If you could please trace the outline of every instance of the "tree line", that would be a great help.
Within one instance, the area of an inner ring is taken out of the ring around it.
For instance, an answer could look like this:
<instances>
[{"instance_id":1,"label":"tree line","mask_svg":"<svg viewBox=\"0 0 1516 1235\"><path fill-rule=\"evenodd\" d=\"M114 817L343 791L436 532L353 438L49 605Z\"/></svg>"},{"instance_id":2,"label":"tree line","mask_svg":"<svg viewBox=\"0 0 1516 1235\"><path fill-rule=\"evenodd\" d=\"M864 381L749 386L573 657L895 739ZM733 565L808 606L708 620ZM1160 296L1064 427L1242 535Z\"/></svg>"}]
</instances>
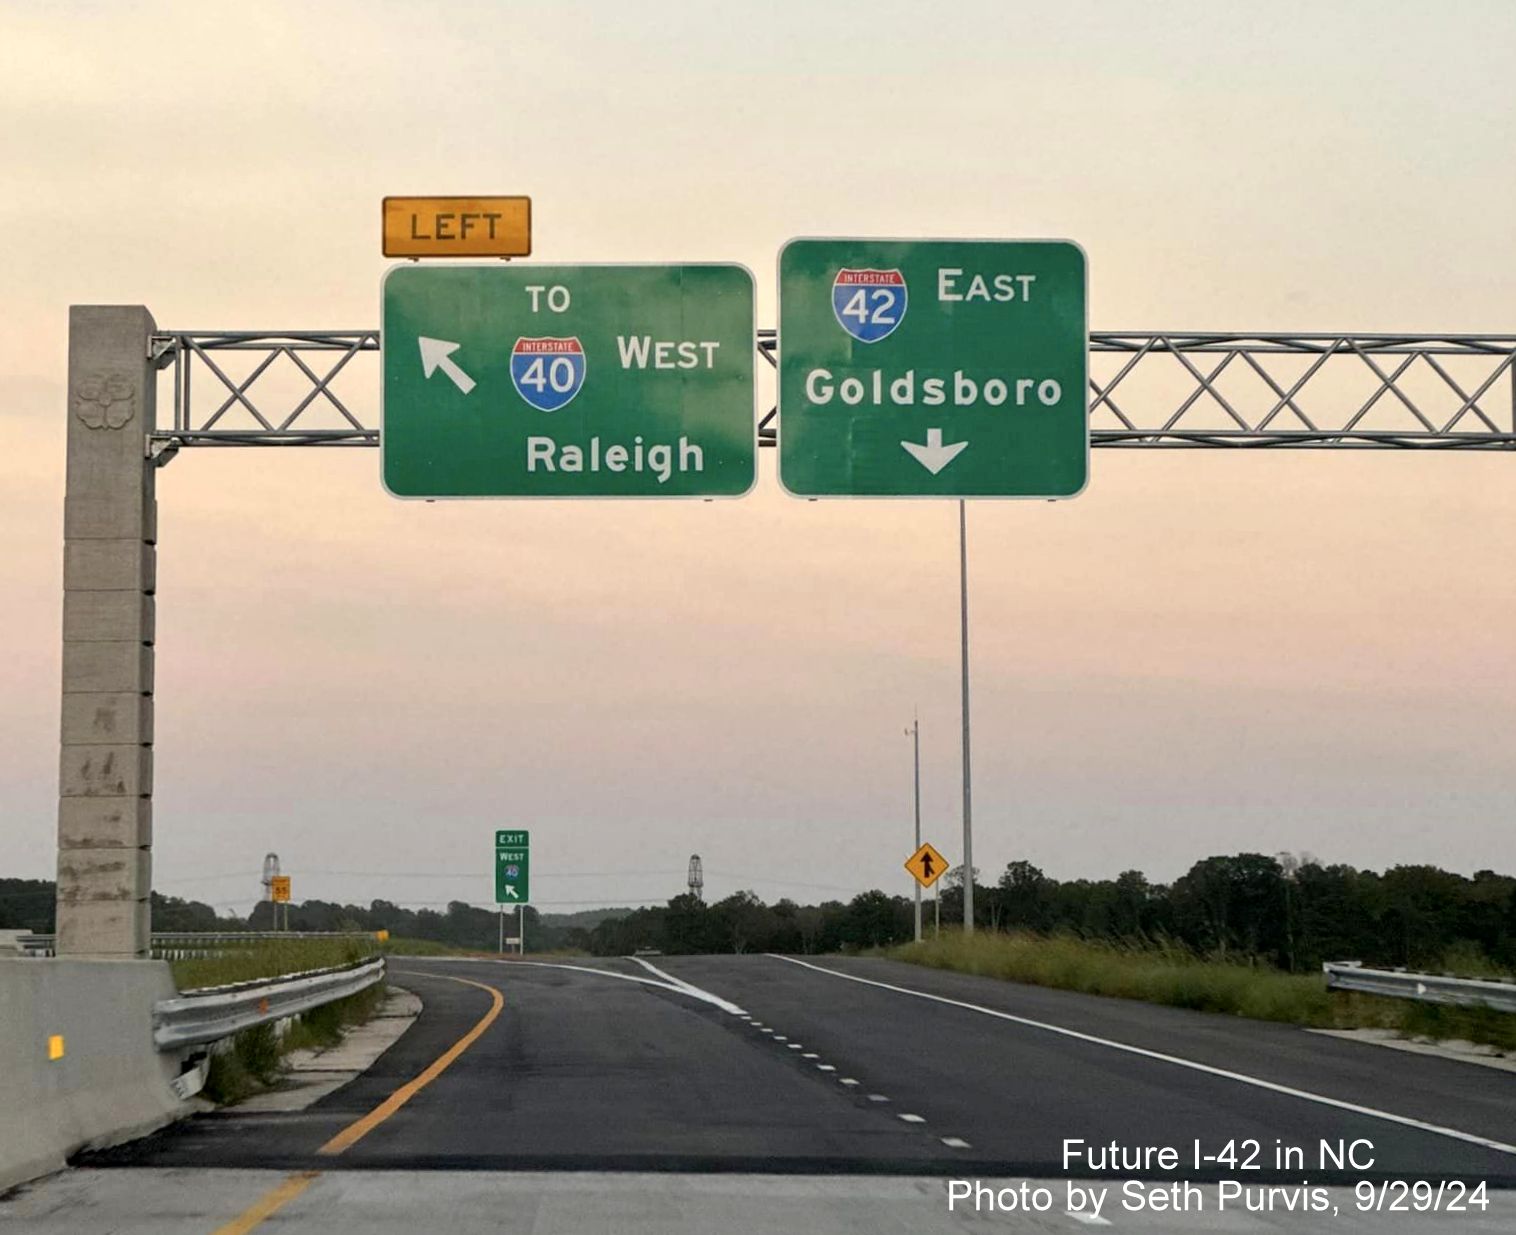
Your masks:
<instances>
[{"instance_id":1,"label":"tree line","mask_svg":"<svg viewBox=\"0 0 1516 1235\"><path fill-rule=\"evenodd\" d=\"M974 881L975 924L984 930L1063 932L1094 940L1184 947L1198 955L1266 962L1293 972L1317 969L1324 960L1358 960L1373 965L1435 968L1458 956L1516 969L1516 878L1483 869L1470 878L1429 865L1402 865L1380 872L1285 855L1241 854L1203 858L1171 884L1155 883L1134 869L1107 880L1056 880L1026 860L1011 861L994 884ZM527 911L528 950L572 948L605 956L652 950L666 953L765 952L819 953L884 946L909 940L913 933L912 899L875 889L843 901L804 905L785 898L769 905L749 890L708 903L682 893L661 907L605 910L570 917ZM494 950L500 926L495 910L453 901L444 910L404 907L381 899L364 906L312 900L290 906L289 925L294 930L388 930L392 935L478 950ZM154 930L264 930L272 927L271 905L260 903L248 918L220 916L207 904L153 893ZM49 932L53 927L52 881L0 879L0 927ZM961 922L964 872L958 867L940 882L943 924ZM929 897L923 915L930 932L933 906Z\"/></svg>"},{"instance_id":2,"label":"tree line","mask_svg":"<svg viewBox=\"0 0 1516 1235\"><path fill-rule=\"evenodd\" d=\"M1115 943L1179 945L1198 955L1269 963L1289 971L1317 970L1324 960L1356 960L1382 966L1437 967L1452 955L1516 968L1516 878L1483 869L1470 878L1429 865L1401 865L1380 873L1288 855L1240 854L1205 858L1171 884L1155 883L1134 869L1107 880L1056 880L1026 860L1012 861L993 885L974 880L975 923L978 929L1066 934ZM584 932L584 947L598 955L616 955L647 948L665 952L822 952L887 945L912 938L913 901L874 890L844 901L804 907L786 899L769 906L747 891L707 905L680 895L661 908L638 910ZM957 867L943 879L940 912L945 925L962 921L964 871ZM924 919L930 933L933 907L928 903Z\"/></svg>"}]
</instances>

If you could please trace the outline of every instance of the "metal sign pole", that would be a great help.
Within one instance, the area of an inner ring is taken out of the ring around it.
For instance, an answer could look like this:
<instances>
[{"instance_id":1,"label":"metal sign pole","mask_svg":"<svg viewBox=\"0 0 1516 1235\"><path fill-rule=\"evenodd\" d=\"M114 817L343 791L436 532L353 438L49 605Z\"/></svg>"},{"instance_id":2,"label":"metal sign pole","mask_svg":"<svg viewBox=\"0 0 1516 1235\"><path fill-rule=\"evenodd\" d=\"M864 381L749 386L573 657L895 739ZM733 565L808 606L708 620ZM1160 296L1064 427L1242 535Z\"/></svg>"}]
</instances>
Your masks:
<instances>
[{"instance_id":1,"label":"metal sign pole","mask_svg":"<svg viewBox=\"0 0 1516 1235\"><path fill-rule=\"evenodd\" d=\"M963 928L966 935L974 931L974 885L972 843L972 817L968 601L966 535L966 503L959 499L960 560L961 664L962 740L962 816L963 838Z\"/></svg>"},{"instance_id":2,"label":"metal sign pole","mask_svg":"<svg viewBox=\"0 0 1516 1235\"><path fill-rule=\"evenodd\" d=\"M911 733L913 741L914 793L914 831L915 849L919 850L921 846L921 793L919 747L919 717L913 715L913 722ZM914 881L914 940L919 943L922 939L922 889L919 881Z\"/></svg>"},{"instance_id":3,"label":"metal sign pole","mask_svg":"<svg viewBox=\"0 0 1516 1235\"><path fill-rule=\"evenodd\" d=\"M504 905L497 905L498 937L497 951L500 955L504 954Z\"/></svg>"}]
</instances>

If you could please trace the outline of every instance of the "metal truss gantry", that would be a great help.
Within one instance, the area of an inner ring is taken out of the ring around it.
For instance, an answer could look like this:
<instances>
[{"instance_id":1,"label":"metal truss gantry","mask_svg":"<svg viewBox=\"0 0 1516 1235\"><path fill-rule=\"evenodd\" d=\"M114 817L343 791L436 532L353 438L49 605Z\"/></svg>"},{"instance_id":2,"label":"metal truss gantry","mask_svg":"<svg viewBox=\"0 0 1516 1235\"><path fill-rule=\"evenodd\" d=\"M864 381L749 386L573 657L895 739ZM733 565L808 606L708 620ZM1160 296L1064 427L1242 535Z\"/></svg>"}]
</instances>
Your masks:
<instances>
[{"instance_id":1,"label":"metal truss gantry","mask_svg":"<svg viewBox=\"0 0 1516 1235\"><path fill-rule=\"evenodd\" d=\"M1094 447L1324 448L1516 449L1516 335L1446 334L1106 332L1091 335L1090 419ZM172 379L172 424L154 429L151 449L162 462L183 446L374 446L379 443L372 364L354 362L381 349L378 330L346 331L168 331L153 334L151 359ZM780 343L774 330L763 330L754 341L759 355L775 367ZM776 409L758 421L759 444L775 446L779 429Z\"/></svg>"}]
</instances>

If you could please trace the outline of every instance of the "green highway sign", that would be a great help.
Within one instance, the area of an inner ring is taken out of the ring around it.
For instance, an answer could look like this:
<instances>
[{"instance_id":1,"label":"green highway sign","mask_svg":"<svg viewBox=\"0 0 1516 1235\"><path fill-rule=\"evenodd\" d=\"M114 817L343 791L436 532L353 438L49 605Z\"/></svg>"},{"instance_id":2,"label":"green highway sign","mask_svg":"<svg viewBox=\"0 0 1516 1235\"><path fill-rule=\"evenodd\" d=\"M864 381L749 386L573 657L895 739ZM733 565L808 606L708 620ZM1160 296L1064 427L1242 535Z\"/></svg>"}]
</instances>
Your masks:
<instances>
[{"instance_id":1,"label":"green highway sign","mask_svg":"<svg viewBox=\"0 0 1516 1235\"><path fill-rule=\"evenodd\" d=\"M1086 260L1082 249L1068 241L797 239L784 246L779 263L779 477L795 496L1073 497L1088 479Z\"/></svg>"},{"instance_id":2,"label":"green highway sign","mask_svg":"<svg viewBox=\"0 0 1516 1235\"><path fill-rule=\"evenodd\" d=\"M407 264L389 269L382 288L382 472L385 488L398 497L736 497L748 492L755 481L754 282L747 268L730 264L438 266Z\"/></svg>"},{"instance_id":3,"label":"green highway sign","mask_svg":"<svg viewBox=\"0 0 1516 1235\"><path fill-rule=\"evenodd\" d=\"M497 830L495 834L495 899L498 904L526 904L529 900L529 832L524 830Z\"/></svg>"}]
</instances>

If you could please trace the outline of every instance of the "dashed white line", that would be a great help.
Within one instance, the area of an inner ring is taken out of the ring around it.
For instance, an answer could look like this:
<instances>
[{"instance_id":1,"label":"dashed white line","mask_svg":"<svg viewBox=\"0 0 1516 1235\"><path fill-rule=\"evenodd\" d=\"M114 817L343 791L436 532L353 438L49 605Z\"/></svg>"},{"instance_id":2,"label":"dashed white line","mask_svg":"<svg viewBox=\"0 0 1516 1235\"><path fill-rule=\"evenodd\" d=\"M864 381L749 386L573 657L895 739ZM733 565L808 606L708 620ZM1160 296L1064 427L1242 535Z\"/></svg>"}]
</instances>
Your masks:
<instances>
[{"instance_id":1,"label":"dashed white line","mask_svg":"<svg viewBox=\"0 0 1516 1235\"><path fill-rule=\"evenodd\" d=\"M775 1041L783 1042L788 1040L787 1035L779 1035L775 1034Z\"/></svg>"},{"instance_id":2,"label":"dashed white line","mask_svg":"<svg viewBox=\"0 0 1516 1235\"><path fill-rule=\"evenodd\" d=\"M839 1078L839 1083L846 1086L855 1086L860 1083L855 1078L845 1077Z\"/></svg>"},{"instance_id":3,"label":"dashed white line","mask_svg":"<svg viewBox=\"0 0 1516 1235\"><path fill-rule=\"evenodd\" d=\"M950 1136L941 1138L941 1143L948 1147L958 1149L966 1149L971 1148L970 1144L965 1140L961 1138L953 1136Z\"/></svg>"},{"instance_id":4,"label":"dashed white line","mask_svg":"<svg viewBox=\"0 0 1516 1235\"><path fill-rule=\"evenodd\" d=\"M881 1103L889 1102L890 1100L887 1096L875 1093L872 1093L867 1096L869 1101Z\"/></svg>"},{"instance_id":5,"label":"dashed white line","mask_svg":"<svg viewBox=\"0 0 1516 1235\"><path fill-rule=\"evenodd\" d=\"M817 1064L817 1069L823 1072L835 1072L836 1070L835 1065L825 1064Z\"/></svg>"},{"instance_id":6,"label":"dashed white line","mask_svg":"<svg viewBox=\"0 0 1516 1235\"><path fill-rule=\"evenodd\" d=\"M801 1050L802 1048L801 1044L790 1043L788 1045L788 1049L797 1050Z\"/></svg>"},{"instance_id":7,"label":"dashed white line","mask_svg":"<svg viewBox=\"0 0 1516 1235\"><path fill-rule=\"evenodd\" d=\"M925 1119L921 1115L910 1113L899 1113L898 1118L903 1121L910 1123L924 1123Z\"/></svg>"},{"instance_id":8,"label":"dashed white line","mask_svg":"<svg viewBox=\"0 0 1516 1235\"><path fill-rule=\"evenodd\" d=\"M1098 1226L1111 1226L1109 1221L1095 1214L1079 1211L1065 1211L1065 1216L1087 1225Z\"/></svg>"},{"instance_id":9,"label":"dashed white line","mask_svg":"<svg viewBox=\"0 0 1516 1235\"><path fill-rule=\"evenodd\" d=\"M778 954L767 954L773 958L837 978L973 1012L1091 1044L1251 1086L1268 1091L1435 1134L1516 1156L1516 1145L1406 1116L1334 1098L1176 1056L932 993L862 977Z\"/></svg>"},{"instance_id":10,"label":"dashed white line","mask_svg":"<svg viewBox=\"0 0 1516 1235\"><path fill-rule=\"evenodd\" d=\"M818 1054L814 1052L807 1052L801 1057L810 1060L819 1058Z\"/></svg>"}]
</instances>

